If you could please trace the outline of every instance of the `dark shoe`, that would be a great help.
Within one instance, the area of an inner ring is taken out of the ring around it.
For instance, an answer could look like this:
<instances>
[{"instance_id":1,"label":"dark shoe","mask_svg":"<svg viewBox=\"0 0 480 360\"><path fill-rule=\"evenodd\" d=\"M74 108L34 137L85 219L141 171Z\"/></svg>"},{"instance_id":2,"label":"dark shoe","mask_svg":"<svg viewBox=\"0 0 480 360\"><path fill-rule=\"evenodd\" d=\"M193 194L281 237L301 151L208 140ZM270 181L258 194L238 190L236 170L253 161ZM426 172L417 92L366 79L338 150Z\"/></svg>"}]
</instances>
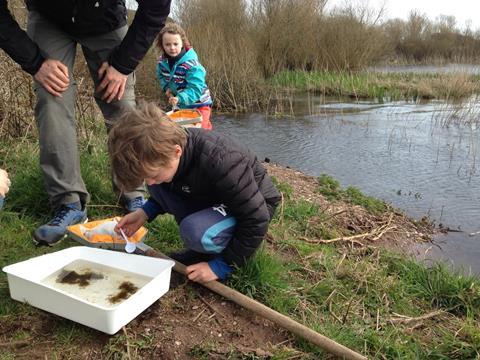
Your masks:
<instances>
[{"instance_id":1,"label":"dark shoe","mask_svg":"<svg viewBox=\"0 0 480 360\"><path fill-rule=\"evenodd\" d=\"M144 197L143 196L139 196L132 199L123 199L122 203L126 211L129 213L133 212L138 209L142 208L146 201Z\"/></svg>"},{"instance_id":2,"label":"dark shoe","mask_svg":"<svg viewBox=\"0 0 480 360\"><path fill-rule=\"evenodd\" d=\"M55 212L54 216L48 223L37 228L33 234L34 241L39 245L46 245L51 246L56 244L65 237L67 231L67 227L75 224L87 222L87 218L86 209L81 210L81 204L77 202L78 203L62 204L59 209Z\"/></svg>"},{"instance_id":3,"label":"dark shoe","mask_svg":"<svg viewBox=\"0 0 480 360\"><path fill-rule=\"evenodd\" d=\"M186 249L188 250L185 250L168 254L169 257L182 264L187 266L201 262L207 262L213 259L215 255L208 254L204 254L196 252L192 250Z\"/></svg>"}]
</instances>

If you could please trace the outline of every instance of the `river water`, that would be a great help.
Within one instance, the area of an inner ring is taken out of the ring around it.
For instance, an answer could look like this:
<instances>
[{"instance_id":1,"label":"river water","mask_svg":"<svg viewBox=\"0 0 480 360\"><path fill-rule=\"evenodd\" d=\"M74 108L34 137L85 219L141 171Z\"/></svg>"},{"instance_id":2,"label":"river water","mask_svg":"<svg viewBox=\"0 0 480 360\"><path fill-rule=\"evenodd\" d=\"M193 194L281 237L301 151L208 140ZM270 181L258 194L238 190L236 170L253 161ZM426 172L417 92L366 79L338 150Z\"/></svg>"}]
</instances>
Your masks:
<instances>
[{"instance_id":1,"label":"river water","mask_svg":"<svg viewBox=\"0 0 480 360\"><path fill-rule=\"evenodd\" d=\"M240 115L217 115L213 120L215 129L237 138L254 150L260 159L268 158L273 162L300 170L315 177L325 173L334 177L344 186L356 186L366 194L383 199L417 219L427 215L438 225L460 231L437 236L434 241L436 245L428 247L427 258L442 259L465 271L480 274L480 234L470 235L480 230L480 182L479 155L480 102L475 99L461 105L449 105L439 101L423 103L415 102L392 102L388 103L337 101L327 100L321 97L303 96L293 102L293 116L268 117L259 113Z\"/></svg>"}]
</instances>

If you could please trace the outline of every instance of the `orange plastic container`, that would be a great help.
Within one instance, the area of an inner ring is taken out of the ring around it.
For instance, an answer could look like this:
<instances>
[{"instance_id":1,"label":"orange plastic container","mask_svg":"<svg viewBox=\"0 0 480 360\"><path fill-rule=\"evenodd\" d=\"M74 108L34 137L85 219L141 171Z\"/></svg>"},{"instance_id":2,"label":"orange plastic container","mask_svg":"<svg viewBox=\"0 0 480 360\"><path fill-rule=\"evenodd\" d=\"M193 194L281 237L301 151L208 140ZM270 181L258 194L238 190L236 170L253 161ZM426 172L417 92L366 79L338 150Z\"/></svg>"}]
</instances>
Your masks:
<instances>
[{"instance_id":1,"label":"orange plastic container","mask_svg":"<svg viewBox=\"0 0 480 360\"><path fill-rule=\"evenodd\" d=\"M170 119L174 121L180 125L187 127L201 127L202 117L201 113L195 109L182 109L169 114L167 114Z\"/></svg>"},{"instance_id":2,"label":"orange plastic container","mask_svg":"<svg viewBox=\"0 0 480 360\"><path fill-rule=\"evenodd\" d=\"M109 235L99 234L95 234L89 239L85 237L81 230L81 227L88 229L92 229L104 222L115 220L119 221L121 219L117 217L115 218L111 218L88 222L83 224L76 224L67 228L67 234L75 240L85 245L90 246L108 249L123 250L126 244L124 240L120 237L113 237ZM142 226L129 240L130 242L137 243L142 242L148 230Z\"/></svg>"}]
</instances>

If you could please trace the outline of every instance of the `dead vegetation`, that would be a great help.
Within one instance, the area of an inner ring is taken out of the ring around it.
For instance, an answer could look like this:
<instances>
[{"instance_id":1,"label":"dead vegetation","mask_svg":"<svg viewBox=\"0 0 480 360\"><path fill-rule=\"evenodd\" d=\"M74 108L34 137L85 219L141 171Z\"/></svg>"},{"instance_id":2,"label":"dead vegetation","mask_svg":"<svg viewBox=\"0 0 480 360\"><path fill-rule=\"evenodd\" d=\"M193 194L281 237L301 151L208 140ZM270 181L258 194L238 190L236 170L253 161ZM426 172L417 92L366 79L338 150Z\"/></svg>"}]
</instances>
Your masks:
<instances>
[{"instance_id":1,"label":"dead vegetation","mask_svg":"<svg viewBox=\"0 0 480 360\"><path fill-rule=\"evenodd\" d=\"M325 214L324 219L313 218L309 220L313 222L321 221L328 222L330 227L344 231L345 235L327 239L307 237L300 237L304 241L315 244L321 244L342 243L347 245L366 246L382 246L390 249L407 250L417 243L430 241L433 229L427 220L419 222L414 221L402 213L390 207L387 212L377 215L370 213L363 207L342 202L335 202L329 201L318 192L318 181L314 177L306 175L296 170L272 164L266 164L269 173L281 181L289 184L293 189L295 198L318 204L320 208L319 212ZM277 211L282 212L282 204Z\"/></svg>"}]
</instances>

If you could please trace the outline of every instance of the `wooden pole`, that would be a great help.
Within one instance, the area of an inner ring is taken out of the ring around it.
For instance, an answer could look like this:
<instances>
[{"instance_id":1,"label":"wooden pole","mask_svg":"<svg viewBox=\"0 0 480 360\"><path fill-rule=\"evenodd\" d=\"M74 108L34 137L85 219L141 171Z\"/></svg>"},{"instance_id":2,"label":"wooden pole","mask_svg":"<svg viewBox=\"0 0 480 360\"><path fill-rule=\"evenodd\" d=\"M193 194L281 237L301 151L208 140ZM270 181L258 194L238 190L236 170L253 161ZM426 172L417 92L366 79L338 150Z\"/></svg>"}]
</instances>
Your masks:
<instances>
[{"instance_id":1,"label":"wooden pole","mask_svg":"<svg viewBox=\"0 0 480 360\"><path fill-rule=\"evenodd\" d=\"M231 301L267 319L316 345L324 350L341 358L355 360L366 360L367 358L360 354L338 343L333 340L322 335L286 316L227 286L217 281L212 281L204 283L198 283L203 286ZM179 273L186 275L186 266L170 258L158 251L151 248L145 251L145 255L155 257L167 259L175 261L174 270Z\"/></svg>"}]
</instances>

